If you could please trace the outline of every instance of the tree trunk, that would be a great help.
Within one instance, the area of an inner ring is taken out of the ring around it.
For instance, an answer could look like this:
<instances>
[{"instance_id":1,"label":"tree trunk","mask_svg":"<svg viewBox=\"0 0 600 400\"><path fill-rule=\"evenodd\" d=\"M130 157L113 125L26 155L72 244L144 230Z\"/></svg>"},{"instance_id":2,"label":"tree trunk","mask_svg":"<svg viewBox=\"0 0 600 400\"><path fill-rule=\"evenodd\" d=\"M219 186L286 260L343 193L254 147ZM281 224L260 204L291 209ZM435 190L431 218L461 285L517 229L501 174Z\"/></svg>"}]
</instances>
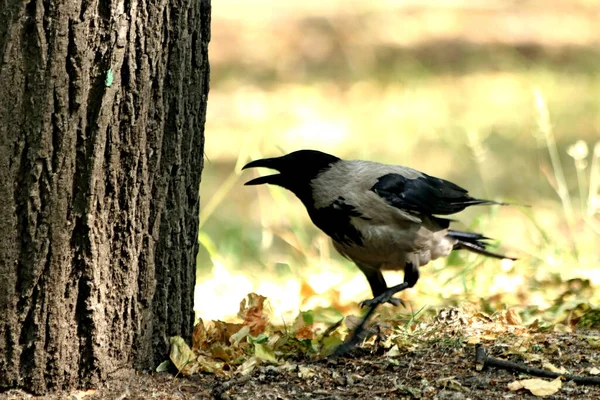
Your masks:
<instances>
[{"instance_id":1,"label":"tree trunk","mask_svg":"<svg viewBox=\"0 0 600 400\"><path fill-rule=\"evenodd\" d=\"M210 37L210 0L3 0L0 11L0 388L18 387L38 393L94 384L122 368L151 368L168 357L168 337L177 334L189 337L192 331L200 181L209 72L207 50Z\"/></svg>"}]
</instances>

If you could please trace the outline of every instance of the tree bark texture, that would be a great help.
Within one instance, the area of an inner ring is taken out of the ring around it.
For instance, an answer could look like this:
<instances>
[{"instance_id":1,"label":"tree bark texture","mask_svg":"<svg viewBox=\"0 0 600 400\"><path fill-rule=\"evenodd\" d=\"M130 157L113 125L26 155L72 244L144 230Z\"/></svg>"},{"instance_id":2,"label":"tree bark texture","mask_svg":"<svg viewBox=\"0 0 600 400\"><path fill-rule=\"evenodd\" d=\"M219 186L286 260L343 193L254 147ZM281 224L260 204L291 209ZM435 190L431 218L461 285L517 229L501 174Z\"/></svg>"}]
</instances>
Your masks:
<instances>
[{"instance_id":1,"label":"tree bark texture","mask_svg":"<svg viewBox=\"0 0 600 400\"><path fill-rule=\"evenodd\" d=\"M210 35L210 0L1 0L0 5L0 388L18 387L38 393L94 384L121 368L150 368L167 358L169 336L179 334L189 338L192 332L200 182L209 73L207 52Z\"/></svg>"}]
</instances>

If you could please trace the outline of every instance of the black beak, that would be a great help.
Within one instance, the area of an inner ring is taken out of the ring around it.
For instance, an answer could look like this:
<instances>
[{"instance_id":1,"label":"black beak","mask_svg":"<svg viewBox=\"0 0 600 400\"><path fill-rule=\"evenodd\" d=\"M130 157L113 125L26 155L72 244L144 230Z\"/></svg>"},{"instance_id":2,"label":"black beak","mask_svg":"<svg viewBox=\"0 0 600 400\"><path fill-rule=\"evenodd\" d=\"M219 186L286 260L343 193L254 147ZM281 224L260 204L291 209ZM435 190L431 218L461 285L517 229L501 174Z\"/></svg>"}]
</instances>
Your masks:
<instances>
[{"instance_id":1,"label":"black beak","mask_svg":"<svg viewBox=\"0 0 600 400\"><path fill-rule=\"evenodd\" d=\"M267 158L263 159L259 159L251 162L245 165L241 170L250 168L261 167L273 169L280 171L280 166L281 162L280 158ZM282 176L281 174L274 174L260 177L253 179L245 183L245 185L274 184L279 184Z\"/></svg>"}]
</instances>

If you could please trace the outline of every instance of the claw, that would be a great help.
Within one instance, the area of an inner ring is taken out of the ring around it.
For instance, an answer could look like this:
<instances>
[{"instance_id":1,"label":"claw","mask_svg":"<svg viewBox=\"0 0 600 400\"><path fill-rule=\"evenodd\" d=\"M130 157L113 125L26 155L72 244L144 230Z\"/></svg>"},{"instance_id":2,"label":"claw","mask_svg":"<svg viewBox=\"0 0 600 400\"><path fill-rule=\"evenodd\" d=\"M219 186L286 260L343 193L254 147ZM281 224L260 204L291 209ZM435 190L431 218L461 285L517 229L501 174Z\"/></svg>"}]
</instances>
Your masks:
<instances>
[{"instance_id":1,"label":"claw","mask_svg":"<svg viewBox=\"0 0 600 400\"><path fill-rule=\"evenodd\" d=\"M375 297L372 299L365 300L359 303L359 307L363 308L366 306L375 306L379 304L389 303L395 306L401 305L406 309L406 304L402 299L396 298L392 298L390 294L385 292L380 295Z\"/></svg>"}]
</instances>

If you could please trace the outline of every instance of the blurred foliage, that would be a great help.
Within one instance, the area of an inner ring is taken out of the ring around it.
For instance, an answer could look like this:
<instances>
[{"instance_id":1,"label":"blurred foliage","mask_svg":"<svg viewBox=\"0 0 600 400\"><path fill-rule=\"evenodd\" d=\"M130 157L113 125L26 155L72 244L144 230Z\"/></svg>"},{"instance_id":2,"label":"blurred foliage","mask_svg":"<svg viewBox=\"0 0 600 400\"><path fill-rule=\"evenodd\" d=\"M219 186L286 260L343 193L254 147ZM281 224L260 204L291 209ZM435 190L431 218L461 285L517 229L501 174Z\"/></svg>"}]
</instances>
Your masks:
<instances>
[{"instance_id":1,"label":"blurred foliage","mask_svg":"<svg viewBox=\"0 0 600 400\"><path fill-rule=\"evenodd\" d=\"M211 84L206 131L206 161L201 188L201 240L196 308L199 316L211 319L234 317L241 295L253 291L267 296L274 316L289 322L299 311L331 307L343 313L353 311L357 302L369 297L368 283L356 267L336 254L326 237L313 226L299 200L281 188L241 186L251 175L240 176L240 167L251 159L310 147L345 157L408 165L464 186L474 195L532 206L472 208L456 216L459 225L497 239L500 250L520 259L516 262L488 260L461 251L425 266L416 287L401 294L414 310L473 301L488 313L519 305L525 318L543 315L548 324L581 306L598 304L600 279L600 68L600 5L594 1L391 1L362 2L350 0L280 2L222 0L213 4L211 59ZM403 280L401 274L387 274L389 285Z\"/></svg>"}]
</instances>

